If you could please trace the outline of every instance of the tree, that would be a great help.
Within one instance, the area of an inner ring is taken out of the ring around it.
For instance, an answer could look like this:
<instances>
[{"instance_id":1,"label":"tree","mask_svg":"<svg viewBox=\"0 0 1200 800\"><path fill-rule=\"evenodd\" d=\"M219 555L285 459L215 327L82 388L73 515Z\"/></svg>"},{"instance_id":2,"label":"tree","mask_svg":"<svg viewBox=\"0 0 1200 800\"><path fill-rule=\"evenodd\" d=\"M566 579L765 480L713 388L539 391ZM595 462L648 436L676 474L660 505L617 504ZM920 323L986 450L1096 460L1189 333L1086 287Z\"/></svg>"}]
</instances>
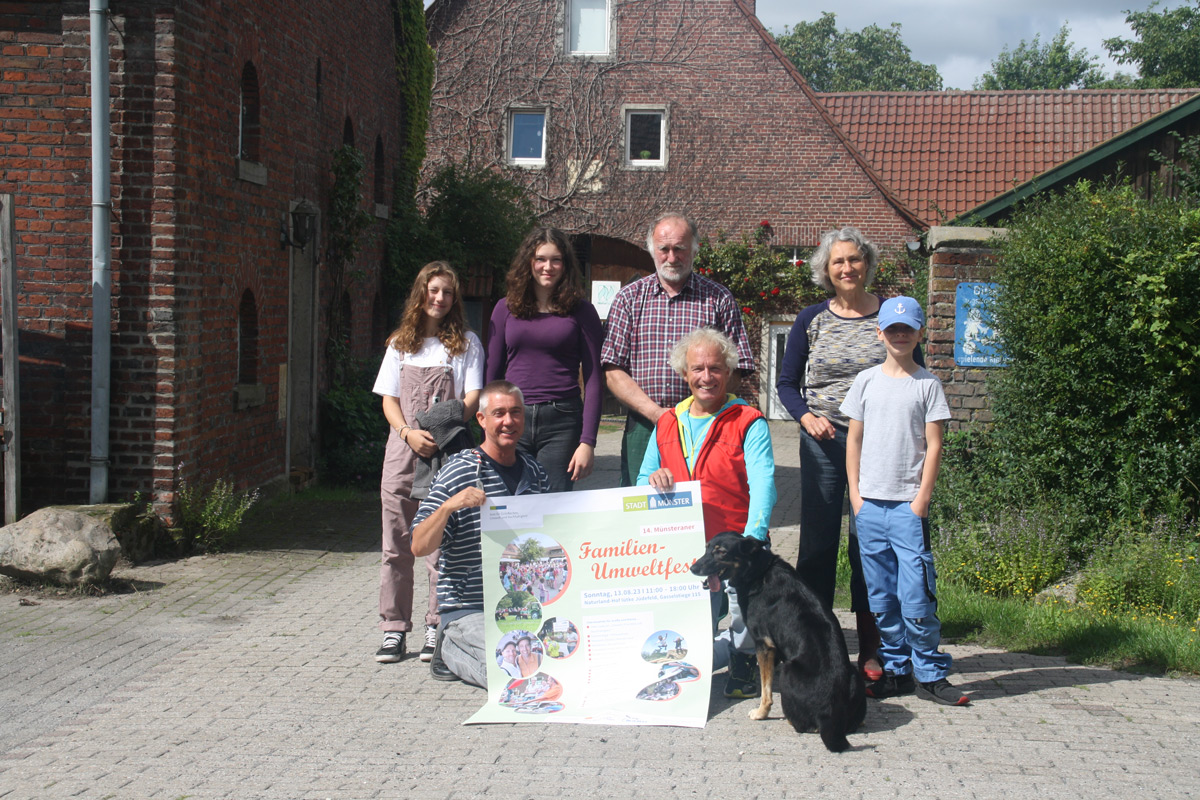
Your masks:
<instances>
[{"instance_id":1,"label":"tree","mask_svg":"<svg viewBox=\"0 0 1200 800\"><path fill-rule=\"evenodd\" d=\"M944 85L935 65L922 63L912 59L910 50L901 39L899 23L893 23L887 28L871 25L858 32L847 29L838 32L835 14L825 11L819 20L812 22L801 22L791 27L785 26L783 33L775 37L778 44L815 91L824 92L863 91L940 91Z\"/></svg>"},{"instance_id":2,"label":"tree","mask_svg":"<svg viewBox=\"0 0 1200 800\"><path fill-rule=\"evenodd\" d=\"M490 170L451 163L440 168L423 190L425 202L425 237L420 251L424 260L445 259L455 266L463 279L490 276L493 285L503 294L504 280L512 255L537 221L526 190L503 175Z\"/></svg>"},{"instance_id":3,"label":"tree","mask_svg":"<svg viewBox=\"0 0 1200 800\"><path fill-rule=\"evenodd\" d=\"M976 90L1054 90L1095 88L1105 80L1104 74L1097 65L1098 57L1091 54L1084 48L1073 49L1068 41L1069 29L1065 23L1050 43L1042 44L1037 34L1029 44L1024 40L1012 51L1006 46L992 63L990 71L982 75L974 84Z\"/></svg>"},{"instance_id":4,"label":"tree","mask_svg":"<svg viewBox=\"0 0 1200 800\"><path fill-rule=\"evenodd\" d=\"M1159 4L1153 1L1145 11L1127 11L1126 21L1135 33L1135 40L1116 37L1105 40L1104 45L1113 59L1119 63L1136 65L1140 75L1137 85L1141 88L1176 88L1200 86L1200 0L1192 0L1174 9L1155 10Z\"/></svg>"},{"instance_id":5,"label":"tree","mask_svg":"<svg viewBox=\"0 0 1200 800\"><path fill-rule=\"evenodd\" d=\"M525 564L539 561L546 557L546 549L536 539L528 538L519 545L517 558L519 563Z\"/></svg>"}]
</instances>

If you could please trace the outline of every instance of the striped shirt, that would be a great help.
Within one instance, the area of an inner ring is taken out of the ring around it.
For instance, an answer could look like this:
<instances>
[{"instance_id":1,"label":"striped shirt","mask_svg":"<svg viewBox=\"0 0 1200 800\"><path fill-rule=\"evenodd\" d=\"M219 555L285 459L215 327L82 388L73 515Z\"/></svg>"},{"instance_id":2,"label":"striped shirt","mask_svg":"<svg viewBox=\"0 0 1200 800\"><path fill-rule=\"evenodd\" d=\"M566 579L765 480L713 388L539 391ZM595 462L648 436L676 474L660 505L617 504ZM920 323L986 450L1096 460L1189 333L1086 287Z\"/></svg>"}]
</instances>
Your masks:
<instances>
[{"instance_id":1,"label":"striped shirt","mask_svg":"<svg viewBox=\"0 0 1200 800\"><path fill-rule=\"evenodd\" d=\"M669 366L669 355L674 344L697 327L709 327L724 333L732 339L738 351L738 367L746 373L754 370L754 360L740 312L730 291L723 286L692 272L679 294L671 298L662 287L655 272L624 287L617 293L609 312L606 335L601 354L601 365L616 367L629 373L633 381L649 398L662 407L671 408L691 393L684 379Z\"/></svg>"},{"instance_id":2,"label":"striped shirt","mask_svg":"<svg viewBox=\"0 0 1200 800\"><path fill-rule=\"evenodd\" d=\"M437 591L440 610L483 610L483 601L480 508L470 507L453 512L450 516L442 537ZM460 451L450 458L434 478L428 497L423 500L413 520L414 528L427 518L452 496L469 487L481 485L488 497L508 496L508 491L502 478L475 449ZM518 451L517 455L525 467L516 494L545 493L550 491L549 480L543 467L531 457Z\"/></svg>"}]
</instances>

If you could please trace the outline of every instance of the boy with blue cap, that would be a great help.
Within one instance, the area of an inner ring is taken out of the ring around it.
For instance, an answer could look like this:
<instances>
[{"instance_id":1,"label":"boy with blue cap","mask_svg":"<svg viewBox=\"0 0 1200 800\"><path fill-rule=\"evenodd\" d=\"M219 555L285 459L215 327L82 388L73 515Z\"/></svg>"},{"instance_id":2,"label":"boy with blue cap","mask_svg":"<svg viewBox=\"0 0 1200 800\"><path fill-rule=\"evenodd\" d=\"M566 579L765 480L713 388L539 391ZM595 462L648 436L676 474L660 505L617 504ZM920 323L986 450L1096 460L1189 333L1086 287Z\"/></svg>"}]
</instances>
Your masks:
<instances>
[{"instance_id":1,"label":"boy with blue cap","mask_svg":"<svg viewBox=\"0 0 1200 800\"><path fill-rule=\"evenodd\" d=\"M922 698L950 706L966 705L970 700L946 680L953 659L940 651L940 622L936 615L935 573L930 546L928 512L942 454L943 422L952 417L939 379L912 359L924 328L924 314L915 299L903 296L884 300L878 313L878 337L887 350L884 363L859 373L840 408L849 419L846 452L846 470L871 612L876 616L882 642L879 652L885 676L867 686L867 694L879 698L915 693Z\"/></svg>"}]
</instances>

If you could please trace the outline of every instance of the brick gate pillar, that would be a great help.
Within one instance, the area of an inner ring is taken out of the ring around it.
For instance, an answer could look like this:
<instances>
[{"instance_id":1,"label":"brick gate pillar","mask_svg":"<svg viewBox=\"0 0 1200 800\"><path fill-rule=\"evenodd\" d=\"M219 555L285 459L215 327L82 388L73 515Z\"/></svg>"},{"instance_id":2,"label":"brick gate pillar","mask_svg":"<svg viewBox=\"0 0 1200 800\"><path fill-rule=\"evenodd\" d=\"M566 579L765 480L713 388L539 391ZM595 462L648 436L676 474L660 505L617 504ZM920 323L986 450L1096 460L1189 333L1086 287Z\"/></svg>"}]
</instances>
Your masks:
<instances>
[{"instance_id":1,"label":"brick gate pillar","mask_svg":"<svg viewBox=\"0 0 1200 800\"><path fill-rule=\"evenodd\" d=\"M930 229L927 235L927 246L931 252L930 258L926 354L927 367L942 380L953 418L947 425L947 430L957 430L987 423L992 419L986 379L996 368L961 366L955 360L956 297L958 285L963 282L992 282L996 254L994 241L1005 234L1005 229L948 227L938 226Z\"/></svg>"}]
</instances>

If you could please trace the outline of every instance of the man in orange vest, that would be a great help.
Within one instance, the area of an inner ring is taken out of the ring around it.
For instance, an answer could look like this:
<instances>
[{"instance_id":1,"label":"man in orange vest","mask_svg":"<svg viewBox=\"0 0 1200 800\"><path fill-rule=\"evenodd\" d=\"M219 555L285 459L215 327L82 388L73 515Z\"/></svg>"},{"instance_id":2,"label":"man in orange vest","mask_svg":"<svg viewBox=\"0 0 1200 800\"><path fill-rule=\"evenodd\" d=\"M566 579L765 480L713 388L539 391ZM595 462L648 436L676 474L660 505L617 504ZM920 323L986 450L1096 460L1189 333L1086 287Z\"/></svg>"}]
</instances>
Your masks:
<instances>
[{"instance_id":1,"label":"man in orange vest","mask_svg":"<svg viewBox=\"0 0 1200 800\"><path fill-rule=\"evenodd\" d=\"M673 348L669 362L687 383L692 394L660 417L655 425L655 436L645 454L638 477L637 485L649 485L661 491L672 491L675 481L700 480L706 540L727 530L769 542L769 521L776 499L773 454L769 429L763 414L726 390L738 362L736 345L725 334L709 328L698 328L682 338ZM721 581L714 575L708 580L713 602L714 669L730 665L724 695L733 698L757 697L759 690L754 644L745 628L732 587L725 587L731 616L729 629L716 636L721 613Z\"/></svg>"}]
</instances>

